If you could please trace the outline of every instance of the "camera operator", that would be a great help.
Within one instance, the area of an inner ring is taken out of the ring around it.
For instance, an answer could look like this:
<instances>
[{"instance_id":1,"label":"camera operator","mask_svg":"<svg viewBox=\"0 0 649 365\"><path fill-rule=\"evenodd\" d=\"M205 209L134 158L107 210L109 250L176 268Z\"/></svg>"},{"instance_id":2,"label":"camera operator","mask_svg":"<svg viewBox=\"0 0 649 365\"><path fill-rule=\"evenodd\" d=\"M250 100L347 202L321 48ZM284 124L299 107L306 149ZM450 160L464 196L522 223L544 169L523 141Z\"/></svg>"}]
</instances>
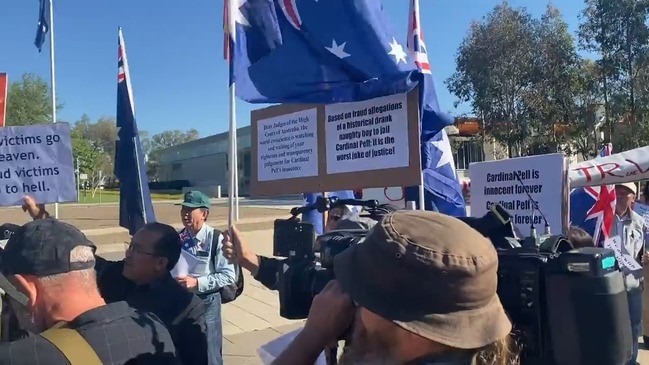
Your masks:
<instances>
[{"instance_id":1,"label":"camera operator","mask_svg":"<svg viewBox=\"0 0 649 365\"><path fill-rule=\"evenodd\" d=\"M231 262L244 268L250 272L255 279L271 290L275 290L278 282L278 273L282 260L258 255L253 251L243 238L240 232L234 226L230 231L223 232L224 237L222 250L225 258ZM357 214L352 213L346 206L344 210L336 208L332 209L333 215L330 211L325 228L325 233L337 229L369 229L384 215L396 211L396 208L388 204L384 204L369 212L366 217L362 217Z\"/></svg>"},{"instance_id":2,"label":"camera operator","mask_svg":"<svg viewBox=\"0 0 649 365\"><path fill-rule=\"evenodd\" d=\"M313 364L325 347L334 342L353 323L351 346L341 355L340 364L479 365L501 365L518 363L511 347L509 336L512 326L497 295L498 256L491 242L466 224L455 218L432 212L418 211L400 211L385 216L367 235L365 241L342 252L335 257L334 266L336 280L330 282L323 291L314 298L305 327L289 346L275 361L274 365L299 365Z\"/></svg>"}]
</instances>

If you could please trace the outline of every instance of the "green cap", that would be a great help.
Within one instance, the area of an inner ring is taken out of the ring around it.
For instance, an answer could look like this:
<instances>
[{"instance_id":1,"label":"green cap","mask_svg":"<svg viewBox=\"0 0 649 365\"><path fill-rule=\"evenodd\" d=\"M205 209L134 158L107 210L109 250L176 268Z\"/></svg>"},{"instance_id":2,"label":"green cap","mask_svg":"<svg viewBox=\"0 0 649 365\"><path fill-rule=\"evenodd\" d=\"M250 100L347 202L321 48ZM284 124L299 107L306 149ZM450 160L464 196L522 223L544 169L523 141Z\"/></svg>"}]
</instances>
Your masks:
<instances>
[{"instance_id":1,"label":"green cap","mask_svg":"<svg viewBox=\"0 0 649 365\"><path fill-rule=\"evenodd\" d=\"M211 202L209 197L203 193L199 191L189 191L184 195L184 199L183 203L177 204L175 205L180 205L191 208L204 208L209 209L211 205Z\"/></svg>"}]
</instances>

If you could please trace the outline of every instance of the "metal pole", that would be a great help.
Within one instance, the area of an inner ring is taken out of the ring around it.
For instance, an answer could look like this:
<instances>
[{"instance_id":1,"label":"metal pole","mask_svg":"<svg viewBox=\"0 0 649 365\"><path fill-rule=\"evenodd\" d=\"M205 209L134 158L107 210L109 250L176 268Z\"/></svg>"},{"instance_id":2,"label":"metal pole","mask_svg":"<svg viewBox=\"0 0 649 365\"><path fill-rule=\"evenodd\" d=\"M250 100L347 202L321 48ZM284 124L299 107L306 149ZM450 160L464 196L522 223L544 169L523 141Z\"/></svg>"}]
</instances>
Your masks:
<instances>
[{"instance_id":1,"label":"metal pole","mask_svg":"<svg viewBox=\"0 0 649 365\"><path fill-rule=\"evenodd\" d=\"M50 48L50 63L51 85L51 92L52 114L52 122L55 123L57 122L57 118L56 87L55 66L54 31L54 19L53 4L53 0L49 0L49 26ZM55 209L54 213L54 217L58 220L59 214L59 203L54 204Z\"/></svg>"},{"instance_id":2,"label":"metal pole","mask_svg":"<svg viewBox=\"0 0 649 365\"><path fill-rule=\"evenodd\" d=\"M80 198L80 170L79 159L77 156L76 161L76 174L77 192L77 202L79 202Z\"/></svg>"},{"instance_id":3,"label":"metal pole","mask_svg":"<svg viewBox=\"0 0 649 365\"><path fill-rule=\"evenodd\" d=\"M237 160L237 145L236 141L237 137L236 109L236 104L235 83L231 81L229 89L229 146L229 177L228 200L228 229L236 222L236 201L235 197L238 192L236 187L238 179L237 178L238 171ZM236 40L236 23L234 15L238 10L236 1L228 1L228 28L230 37ZM232 60L229 66L232 67Z\"/></svg>"}]
</instances>

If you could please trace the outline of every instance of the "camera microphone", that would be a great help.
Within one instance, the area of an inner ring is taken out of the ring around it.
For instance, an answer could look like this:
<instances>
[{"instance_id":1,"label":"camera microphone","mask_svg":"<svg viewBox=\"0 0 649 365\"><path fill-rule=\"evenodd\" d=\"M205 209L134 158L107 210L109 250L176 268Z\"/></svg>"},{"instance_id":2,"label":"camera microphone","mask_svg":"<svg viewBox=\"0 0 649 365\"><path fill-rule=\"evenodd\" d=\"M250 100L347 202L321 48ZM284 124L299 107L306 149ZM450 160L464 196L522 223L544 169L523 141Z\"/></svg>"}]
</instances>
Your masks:
<instances>
[{"instance_id":1,"label":"camera microphone","mask_svg":"<svg viewBox=\"0 0 649 365\"><path fill-rule=\"evenodd\" d=\"M526 186L521 179L520 172L515 172L514 174L518 182L521 186L524 193L527 195L528 199L532 205L532 218L530 224L530 232L529 236L524 241L524 246L534 247L538 247L539 239L536 228L534 224L536 217L536 213L539 213L544 222L544 236L549 236L551 231L547 220L545 216L539 207L537 201L533 199Z\"/></svg>"}]
</instances>

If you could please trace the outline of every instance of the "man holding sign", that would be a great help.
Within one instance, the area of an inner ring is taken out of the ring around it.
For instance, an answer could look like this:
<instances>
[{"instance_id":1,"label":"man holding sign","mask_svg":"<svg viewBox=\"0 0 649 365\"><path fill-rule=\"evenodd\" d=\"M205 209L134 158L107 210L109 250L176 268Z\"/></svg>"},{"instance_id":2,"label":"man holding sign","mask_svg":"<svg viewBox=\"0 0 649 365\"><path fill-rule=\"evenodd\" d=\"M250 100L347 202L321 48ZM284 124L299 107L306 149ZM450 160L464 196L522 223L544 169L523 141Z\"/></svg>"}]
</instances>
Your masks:
<instances>
[{"instance_id":1,"label":"man holding sign","mask_svg":"<svg viewBox=\"0 0 649 365\"><path fill-rule=\"evenodd\" d=\"M616 196L616 204L614 220L610 236L613 237L605 242L605 246L614 250L621 269L624 274L627 293L633 343L633 355L628 364L635 365L638 353L638 338L641 334L642 320L642 296L644 285L642 265L649 263L649 257L645 249L645 228L644 219L632 209L638 189L634 183L617 184L615 188Z\"/></svg>"}]
</instances>

